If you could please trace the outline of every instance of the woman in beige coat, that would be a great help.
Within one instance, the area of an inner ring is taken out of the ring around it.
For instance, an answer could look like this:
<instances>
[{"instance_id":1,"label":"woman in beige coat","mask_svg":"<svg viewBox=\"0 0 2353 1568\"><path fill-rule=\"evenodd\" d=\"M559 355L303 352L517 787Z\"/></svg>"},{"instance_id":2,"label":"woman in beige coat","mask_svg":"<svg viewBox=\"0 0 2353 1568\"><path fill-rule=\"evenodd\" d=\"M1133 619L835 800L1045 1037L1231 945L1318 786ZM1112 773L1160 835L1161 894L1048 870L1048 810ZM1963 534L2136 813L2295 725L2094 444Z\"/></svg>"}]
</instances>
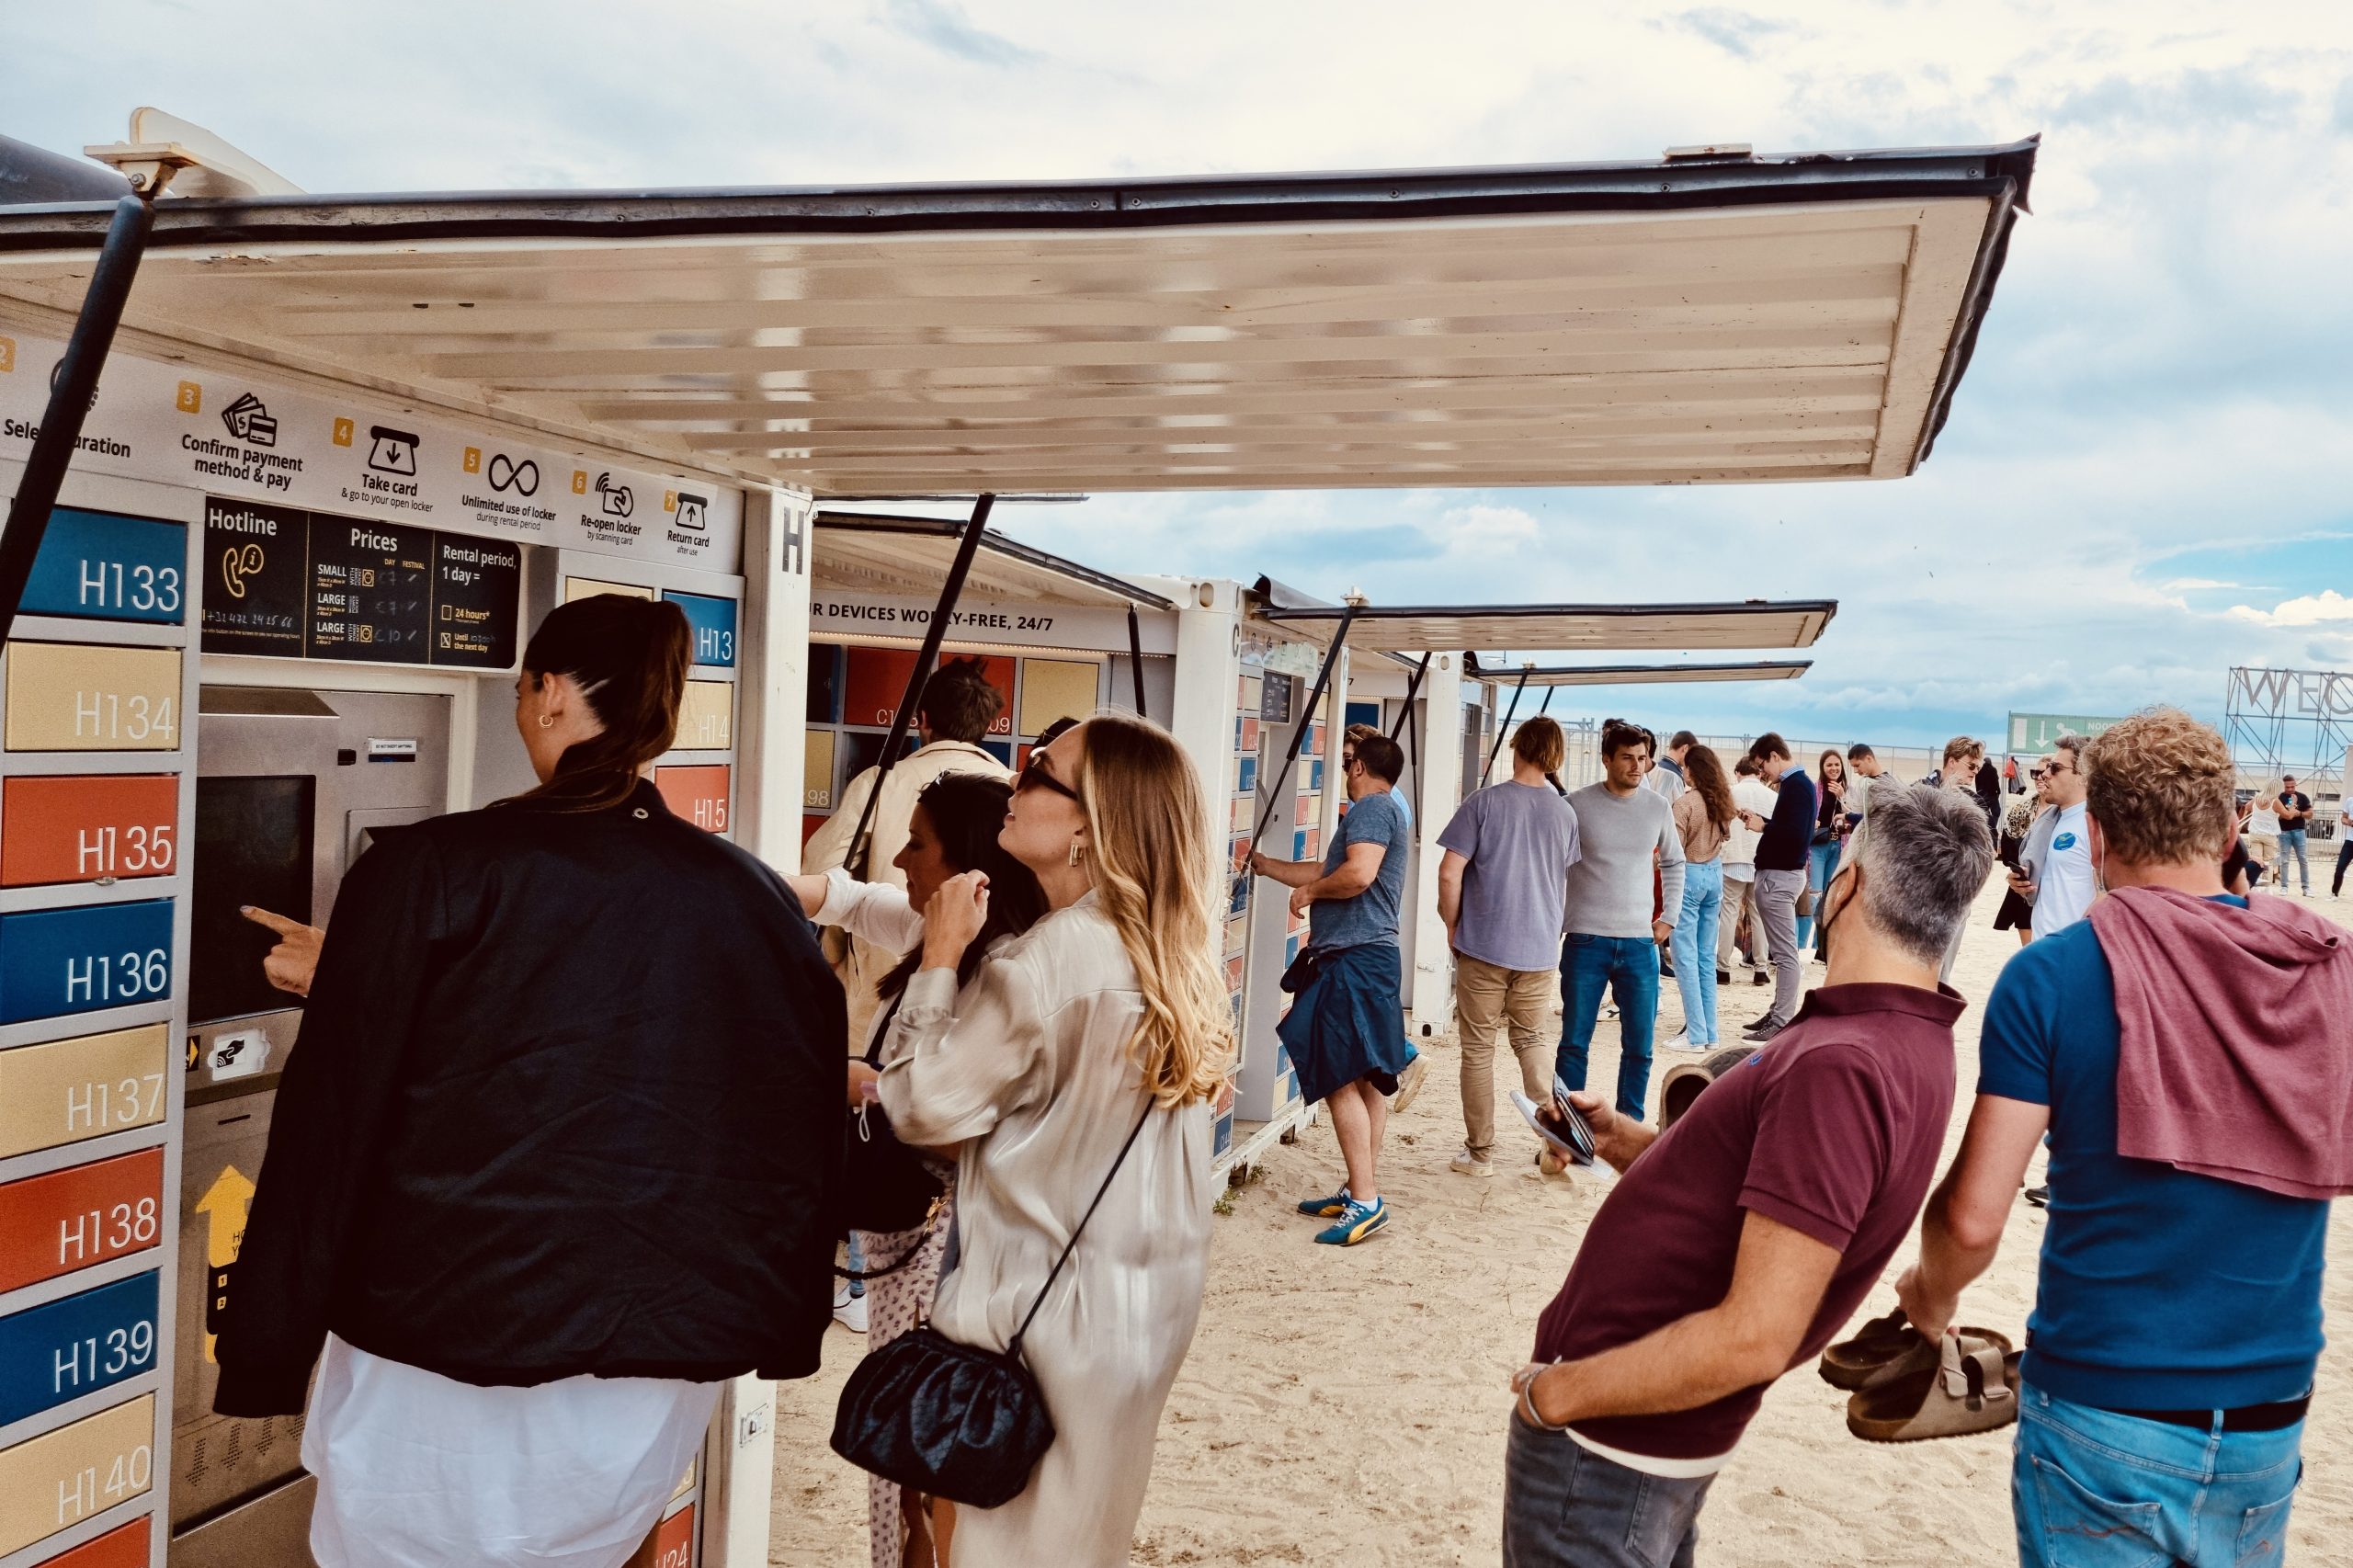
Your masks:
<instances>
[{"instance_id":1,"label":"woman in beige coat","mask_svg":"<svg viewBox=\"0 0 2353 1568\"><path fill-rule=\"evenodd\" d=\"M904 1141L959 1150L958 1260L942 1281L931 1323L951 1339L994 1350L1008 1344L1141 1117L1145 1124L1023 1342L1058 1433L1024 1493L998 1509L958 1508L948 1557L955 1568L1112 1568L1127 1562L1148 1479L1156 1424L1199 1316L1211 1213L1211 1108L1231 1053L1231 1027L1224 985L1212 959L1208 815L1190 762L1165 733L1145 722L1111 714L1091 720L1034 754L1017 784L1000 843L1036 874L1051 913L992 953L959 997L954 970L986 918L986 878L952 878L926 906L921 967L908 983L885 1048L880 1098Z\"/></svg>"}]
</instances>

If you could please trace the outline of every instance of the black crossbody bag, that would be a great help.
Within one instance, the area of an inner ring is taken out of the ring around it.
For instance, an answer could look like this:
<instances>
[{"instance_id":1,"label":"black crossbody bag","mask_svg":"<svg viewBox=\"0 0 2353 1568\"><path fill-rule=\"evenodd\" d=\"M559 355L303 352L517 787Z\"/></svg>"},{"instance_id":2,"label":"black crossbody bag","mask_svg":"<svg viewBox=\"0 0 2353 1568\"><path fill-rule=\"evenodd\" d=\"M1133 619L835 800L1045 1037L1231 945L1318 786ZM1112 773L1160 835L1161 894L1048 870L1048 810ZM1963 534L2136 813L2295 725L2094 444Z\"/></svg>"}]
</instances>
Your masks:
<instances>
[{"instance_id":1,"label":"black crossbody bag","mask_svg":"<svg viewBox=\"0 0 2353 1568\"><path fill-rule=\"evenodd\" d=\"M871 1352L854 1368L842 1391L829 1443L835 1452L851 1463L914 1492L978 1507L997 1507L1020 1494L1056 1434L1041 1389L1022 1357L1022 1343L1038 1312L1154 1108L1149 1103L1005 1351L989 1351L951 1340L926 1324Z\"/></svg>"},{"instance_id":2,"label":"black crossbody bag","mask_svg":"<svg viewBox=\"0 0 2353 1568\"><path fill-rule=\"evenodd\" d=\"M879 1101L872 1101L848 1112L849 1122L845 1167L845 1211L849 1224L857 1229L883 1233L907 1231L924 1223L945 1189L916 1150L900 1142ZM877 1027L863 1061L879 1069L881 1052L904 993L902 989Z\"/></svg>"}]
</instances>

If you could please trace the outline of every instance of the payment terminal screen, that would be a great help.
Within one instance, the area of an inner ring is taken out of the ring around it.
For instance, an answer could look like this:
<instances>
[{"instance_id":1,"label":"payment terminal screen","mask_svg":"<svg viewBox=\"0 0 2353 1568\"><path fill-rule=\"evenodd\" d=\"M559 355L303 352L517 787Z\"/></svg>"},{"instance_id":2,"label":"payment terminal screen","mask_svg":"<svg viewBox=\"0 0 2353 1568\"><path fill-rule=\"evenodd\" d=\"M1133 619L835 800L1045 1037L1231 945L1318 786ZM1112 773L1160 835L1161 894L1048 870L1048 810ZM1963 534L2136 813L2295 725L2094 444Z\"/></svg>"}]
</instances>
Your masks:
<instances>
[{"instance_id":1,"label":"payment terminal screen","mask_svg":"<svg viewBox=\"0 0 2353 1568\"><path fill-rule=\"evenodd\" d=\"M204 1023L290 1006L295 1000L267 984L261 964L276 939L267 930L243 918L240 905L254 904L308 923L311 918L316 780L310 775L275 777L200 777L198 781L193 877L190 1005L192 1023Z\"/></svg>"}]
</instances>

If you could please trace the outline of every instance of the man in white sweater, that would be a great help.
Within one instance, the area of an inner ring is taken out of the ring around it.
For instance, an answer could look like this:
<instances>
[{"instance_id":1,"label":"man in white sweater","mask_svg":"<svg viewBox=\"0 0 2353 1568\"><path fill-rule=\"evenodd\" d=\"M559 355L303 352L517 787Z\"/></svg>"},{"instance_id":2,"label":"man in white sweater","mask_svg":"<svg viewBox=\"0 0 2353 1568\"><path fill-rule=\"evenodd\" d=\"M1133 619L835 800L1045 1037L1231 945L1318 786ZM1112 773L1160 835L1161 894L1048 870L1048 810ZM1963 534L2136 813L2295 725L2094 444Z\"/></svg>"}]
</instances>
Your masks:
<instances>
[{"instance_id":1,"label":"man in white sweater","mask_svg":"<svg viewBox=\"0 0 2353 1568\"><path fill-rule=\"evenodd\" d=\"M1737 760L1732 791L1735 813L1722 853L1725 885L1719 931L1717 963L1726 981L1730 981L1736 930L1745 912L1749 919L1750 934L1746 962L1756 984L1769 984L1768 954L1763 921L1756 912L1755 899L1755 855L1763 823L1768 818L1776 803L1773 790L1761 781L1754 760L1745 756Z\"/></svg>"},{"instance_id":2,"label":"man in white sweater","mask_svg":"<svg viewBox=\"0 0 2353 1568\"><path fill-rule=\"evenodd\" d=\"M1686 861L1667 799L1642 784L1649 761L1649 736L1637 726L1613 720L1605 722L1600 739L1605 779L1569 795L1583 858L1569 869L1562 962L1563 1033L1558 1058L1560 1075L1572 1090L1585 1088L1590 1048L1605 988L1620 1008L1621 1049L1616 1102L1621 1115L1643 1119L1658 998L1659 948L1674 931L1661 911L1680 910ZM1658 894L1654 896L1654 866L1658 870Z\"/></svg>"},{"instance_id":3,"label":"man in white sweater","mask_svg":"<svg viewBox=\"0 0 2353 1568\"><path fill-rule=\"evenodd\" d=\"M894 860L907 843L914 805L924 789L944 773L969 772L1008 780L1011 771L980 744L1002 713L1004 697L987 679L979 658L949 660L928 677L918 702L915 727L923 746L899 761L885 778L868 825L870 852L857 857L852 840L880 772L879 767L863 770L846 786L833 816L807 841L801 869L810 875L846 866L860 880L906 886ZM849 996L849 1040L861 1041L876 1005L875 983L903 956L854 938L838 967Z\"/></svg>"}]
</instances>

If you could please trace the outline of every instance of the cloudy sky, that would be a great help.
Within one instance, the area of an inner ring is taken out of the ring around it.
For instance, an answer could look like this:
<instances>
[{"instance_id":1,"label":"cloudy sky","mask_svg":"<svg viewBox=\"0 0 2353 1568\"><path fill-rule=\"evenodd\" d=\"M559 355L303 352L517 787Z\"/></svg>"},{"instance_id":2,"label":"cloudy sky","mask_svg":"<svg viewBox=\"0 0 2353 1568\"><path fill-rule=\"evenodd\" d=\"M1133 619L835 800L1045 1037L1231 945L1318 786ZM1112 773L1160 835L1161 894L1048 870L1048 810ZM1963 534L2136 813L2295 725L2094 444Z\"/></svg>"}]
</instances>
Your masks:
<instances>
[{"instance_id":1,"label":"cloudy sky","mask_svg":"<svg viewBox=\"0 0 2353 1568\"><path fill-rule=\"evenodd\" d=\"M1209 1L1156 8L1050 0L862 0L361 6L0 0L0 131L64 151L119 136L129 108L148 102L210 126L313 191L1020 178L1647 158L1676 143L1744 140L1765 151L1998 142L2044 133L2033 199L1949 425L1920 474L1893 483L1665 489L1099 496L1081 506L999 511L1015 535L1108 569L1279 578L1329 597L1357 585L1379 601L1836 597L1843 608L1797 685L1582 693L1575 710L1636 710L1659 723L1914 742L1997 730L2006 710L2108 714L2165 699L2219 720L2231 664L2353 669L2353 6L2131 0L1814 1L1802 6L1307 4Z\"/></svg>"}]
</instances>

